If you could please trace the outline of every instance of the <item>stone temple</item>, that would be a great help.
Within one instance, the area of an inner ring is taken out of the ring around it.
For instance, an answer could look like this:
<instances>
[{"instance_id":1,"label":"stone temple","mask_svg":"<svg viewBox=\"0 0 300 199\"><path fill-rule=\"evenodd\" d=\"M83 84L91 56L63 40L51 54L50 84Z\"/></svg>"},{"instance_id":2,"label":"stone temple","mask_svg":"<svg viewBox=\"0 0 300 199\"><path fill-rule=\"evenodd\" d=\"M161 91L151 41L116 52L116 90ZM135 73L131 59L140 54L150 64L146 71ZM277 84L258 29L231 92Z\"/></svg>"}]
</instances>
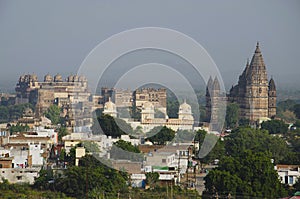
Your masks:
<instances>
[{"instance_id":1,"label":"stone temple","mask_svg":"<svg viewBox=\"0 0 300 199\"><path fill-rule=\"evenodd\" d=\"M247 119L252 123L269 118L273 118L276 114L276 88L274 79L272 78L268 81L266 66L264 62L262 54L258 42L256 48L250 63L248 59L245 69L239 77L238 84L232 87L227 97L228 103L237 103L240 108L240 118ZM214 111L214 101L218 101L213 98L219 98L218 93L220 92L220 88L219 83L216 77L213 81L211 77L207 83L206 96L207 117L210 118Z\"/></svg>"}]
</instances>

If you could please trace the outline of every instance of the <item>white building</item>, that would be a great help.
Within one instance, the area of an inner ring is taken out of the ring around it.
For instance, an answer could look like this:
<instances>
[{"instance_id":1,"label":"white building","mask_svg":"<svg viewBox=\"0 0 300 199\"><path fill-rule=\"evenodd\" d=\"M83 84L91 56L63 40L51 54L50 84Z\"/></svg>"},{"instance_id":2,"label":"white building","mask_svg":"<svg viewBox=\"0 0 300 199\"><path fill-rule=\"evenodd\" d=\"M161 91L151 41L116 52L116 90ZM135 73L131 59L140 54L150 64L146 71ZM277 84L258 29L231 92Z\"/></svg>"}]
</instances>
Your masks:
<instances>
[{"instance_id":1,"label":"white building","mask_svg":"<svg viewBox=\"0 0 300 199\"><path fill-rule=\"evenodd\" d=\"M291 186L295 184L300 176L300 165L276 165L275 168L279 176L281 183L290 185Z\"/></svg>"},{"instance_id":2,"label":"white building","mask_svg":"<svg viewBox=\"0 0 300 199\"><path fill-rule=\"evenodd\" d=\"M181 130L192 130L193 128L194 122L194 118L192 112L191 106L184 101L179 107L178 118L170 118L166 115L165 114L165 118L155 118L155 109L154 105L150 102L147 101L142 104L141 116L141 120L140 122L136 121L134 121L130 118L120 118L122 119L132 126L133 129L135 129L139 126L142 127L143 132L147 132L154 128L154 127L161 126L165 126L174 130L174 131ZM105 107L103 113L106 114L116 117L117 116L116 107L114 103L109 100L109 101L105 103Z\"/></svg>"}]
</instances>

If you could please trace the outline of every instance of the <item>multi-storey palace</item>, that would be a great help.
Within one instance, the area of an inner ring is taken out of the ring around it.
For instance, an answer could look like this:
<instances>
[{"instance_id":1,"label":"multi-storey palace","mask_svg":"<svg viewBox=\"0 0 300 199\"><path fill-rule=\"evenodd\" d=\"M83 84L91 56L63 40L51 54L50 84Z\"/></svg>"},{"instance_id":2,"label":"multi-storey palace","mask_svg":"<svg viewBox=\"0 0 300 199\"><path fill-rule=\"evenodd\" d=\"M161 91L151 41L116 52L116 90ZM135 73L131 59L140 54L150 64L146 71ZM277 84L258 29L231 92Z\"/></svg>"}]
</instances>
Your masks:
<instances>
[{"instance_id":1,"label":"multi-storey palace","mask_svg":"<svg viewBox=\"0 0 300 199\"><path fill-rule=\"evenodd\" d=\"M255 51L250 63L248 60L245 68L243 72L239 77L238 84L232 87L227 97L229 103L237 103L240 108L240 117L242 118L249 119L250 123L255 122L261 119L270 118L274 117L276 114L276 87L273 78L268 81L266 68L260 48L258 42ZM214 102L219 101L214 98L218 98L220 93L220 88L219 83L217 78L214 79L214 81L210 78L207 84L206 94L206 98L207 114L209 118L214 114L214 106L215 108Z\"/></svg>"},{"instance_id":2,"label":"multi-storey palace","mask_svg":"<svg viewBox=\"0 0 300 199\"><path fill-rule=\"evenodd\" d=\"M35 105L35 114L37 118L41 117L53 103L57 105L63 110L63 116L66 118L68 126L81 126L90 125L91 121L91 112L93 104L90 100L90 96L91 94L88 89L88 82L84 76L71 75L66 78L66 80L63 80L62 76L58 74L53 77L48 74L44 77L44 81L39 81L35 74L29 74L20 76L19 80L15 89L17 93L16 99L16 103L30 103ZM76 113L76 121L75 119L75 115Z\"/></svg>"}]
</instances>

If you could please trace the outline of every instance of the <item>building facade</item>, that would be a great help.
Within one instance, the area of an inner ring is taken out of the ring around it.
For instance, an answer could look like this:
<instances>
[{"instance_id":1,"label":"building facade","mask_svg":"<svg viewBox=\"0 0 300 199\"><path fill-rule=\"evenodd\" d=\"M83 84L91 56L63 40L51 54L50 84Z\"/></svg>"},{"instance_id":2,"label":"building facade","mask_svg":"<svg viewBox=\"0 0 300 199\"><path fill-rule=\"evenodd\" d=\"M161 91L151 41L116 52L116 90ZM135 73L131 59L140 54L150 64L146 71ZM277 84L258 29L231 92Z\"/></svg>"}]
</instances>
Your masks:
<instances>
[{"instance_id":1,"label":"building facade","mask_svg":"<svg viewBox=\"0 0 300 199\"><path fill-rule=\"evenodd\" d=\"M39 81L35 74L29 74L20 76L20 77L15 89L17 94L16 99L16 103L32 103L35 107L35 116L38 118L42 117L49 107L54 104L63 109L62 116L66 118L66 122L68 126L80 126L89 125L92 121L91 117L91 113L93 105L91 98L91 94L88 88L88 84L87 80L84 76L72 75L68 76L64 81L62 76L58 74L53 77L48 74L44 76L44 81ZM74 115L76 115L76 119L75 121Z\"/></svg>"}]
</instances>

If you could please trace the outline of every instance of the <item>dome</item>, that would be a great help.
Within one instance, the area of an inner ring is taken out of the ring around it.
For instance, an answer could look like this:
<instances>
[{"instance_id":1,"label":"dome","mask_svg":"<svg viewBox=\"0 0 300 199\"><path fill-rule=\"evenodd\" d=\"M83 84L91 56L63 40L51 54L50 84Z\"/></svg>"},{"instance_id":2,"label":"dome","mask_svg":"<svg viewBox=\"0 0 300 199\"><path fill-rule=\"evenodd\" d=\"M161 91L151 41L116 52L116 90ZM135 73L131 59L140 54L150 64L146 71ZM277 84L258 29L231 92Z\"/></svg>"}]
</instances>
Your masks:
<instances>
[{"instance_id":1,"label":"dome","mask_svg":"<svg viewBox=\"0 0 300 199\"><path fill-rule=\"evenodd\" d=\"M59 74L58 74L54 76L54 82L62 82L63 80L61 75Z\"/></svg>"},{"instance_id":2,"label":"dome","mask_svg":"<svg viewBox=\"0 0 300 199\"><path fill-rule=\"evenodd\" d=\"M111 100L111 98L109 98L109 101L105 103L103 113L106 114L107 114L113 117L117 117L117 111L116 106Z\"/></svg>"},{"instance_id":3,"label":"dome","mask_svg":"<svg viewBox=\"0 0 300 199\"><path fill-rule=\"evenodd\" d=\"M73 82L74 81L74 77L75 76L71 75L67 77L67 81L69 82Z\"/></svg>"},{"instance_id":4,"label":"dome","mask_svg":"<svg viewBox=\"0 0 300 199\"><path fill-rule=\"evenodd\" d=\"M78 82L79 80L79 76L77 75L75 75L73 79L74 82Z\"/></svg>"},{"instance_id":5,"label":"dome","mask_svg":"<svg viewBox=\"0 0 300 199\"><path fill-rule=\"evenodd\" d=\"M116 106L111 100L111 98L109 98L109 101L105 103L104 108L104 109L109 110L116 110Z\"/></svg>"},{"instance_id":6,"label":"dome","mask_svg":"<svg viewBox=\"0 0 300 199\"><path fill-rule=\"evenodd\" d=\"M31 77L32 81L37 82L38 80L37 75L36 74L32 74Z\"/></svg>"},{"instance_id":7,"label":"dome","mask_svg":"<svg viewBox=\"0 0 300 199\"><path fill-rule=\"evenodd\" d=\"M179 108L179 111L187 112L191 112L191 106L190 105L186 103L186 101L184 101L184 103L181 104Z\"/></svg>"},{"instance_id":8,"label":"dome","mask_svg":"<svg viewBox=\"0 0 300 199\"><path fill-rule=\"evenodd\" d=\"M86 81L86 77L84 76L79 76L79 81L83 82Z\"/></svg>"},{"instance_id":9,"label":"dome","mask_svg":"<svg viewBox=\"0 0 300 199\"><path fill-rule=\"evenodd\" d=\"M45 74L44 81L45 82L52 82L53 80L52 76L48 74L46 76Z\"/></svg>"}]
</instances>

